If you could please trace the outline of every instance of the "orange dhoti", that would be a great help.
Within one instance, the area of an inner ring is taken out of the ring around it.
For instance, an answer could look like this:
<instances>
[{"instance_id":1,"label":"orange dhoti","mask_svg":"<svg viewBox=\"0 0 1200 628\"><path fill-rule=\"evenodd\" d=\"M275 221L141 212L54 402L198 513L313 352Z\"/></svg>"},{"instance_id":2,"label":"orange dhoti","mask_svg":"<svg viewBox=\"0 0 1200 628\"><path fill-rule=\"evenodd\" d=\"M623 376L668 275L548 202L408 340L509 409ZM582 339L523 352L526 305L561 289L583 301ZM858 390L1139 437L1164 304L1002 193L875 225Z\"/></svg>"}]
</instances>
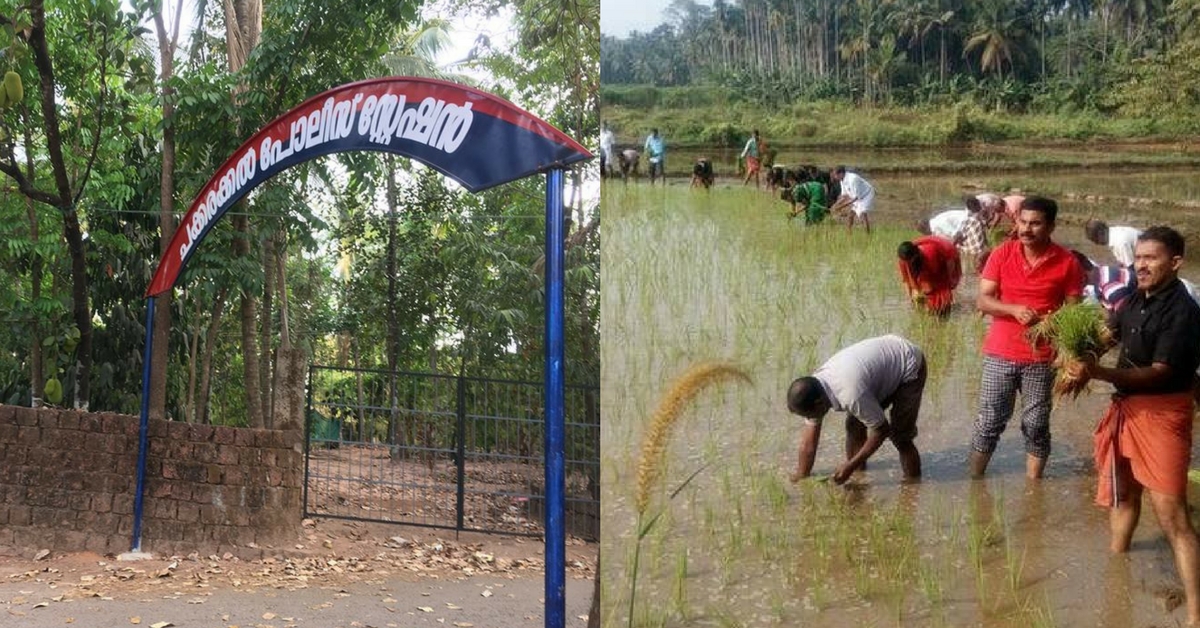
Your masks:
<instances>
[{"instance_id":1,"label":"orange dhoti","mask_svg":"<svg viewBox=\"0 0 1200 628\"><path fill-rule=\"evenodd\" d=\"M1153 395L1115 396L1107 413L1098 425L1094 434L1094 457L1099 476L1096 497L1097 505L1112 507L1119 502L1115 477L1117 460L1128 459L1134 480L1147 489L1158 493L1181 496L1186 494L1187 478L1191 449L1193 398L1190 392Z\"/></svg>"}]
</instances>

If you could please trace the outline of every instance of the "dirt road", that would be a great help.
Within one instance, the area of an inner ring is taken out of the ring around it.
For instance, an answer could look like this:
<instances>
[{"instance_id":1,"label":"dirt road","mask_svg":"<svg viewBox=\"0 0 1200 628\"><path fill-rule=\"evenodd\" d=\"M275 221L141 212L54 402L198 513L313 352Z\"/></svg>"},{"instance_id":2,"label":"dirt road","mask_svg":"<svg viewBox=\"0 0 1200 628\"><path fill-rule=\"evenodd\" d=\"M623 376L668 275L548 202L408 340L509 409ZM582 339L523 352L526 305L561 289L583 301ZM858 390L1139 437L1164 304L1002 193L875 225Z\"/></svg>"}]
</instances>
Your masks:
<instances>
[{"instance_id":1,"label":"dirt road","mask_svg":"<svg viewBox=\"0 0 1200 628\"><path fill-rule=\"evenodd\" d=\"M198 628L324 628L437 626L491 628L544 625L544 575L541 540L487 536L441 538L442 531L342 522L307 522L301 541L286 548L262 548L263 557L246 559L230 555L216 556L157 557L132 563L92 554L75 554L0 558L0 627L69 626L104 628L127 626ZM595 545L570 540L566 586L567 627L585 627L595 563Z\"/></svg>"}]
</instances>

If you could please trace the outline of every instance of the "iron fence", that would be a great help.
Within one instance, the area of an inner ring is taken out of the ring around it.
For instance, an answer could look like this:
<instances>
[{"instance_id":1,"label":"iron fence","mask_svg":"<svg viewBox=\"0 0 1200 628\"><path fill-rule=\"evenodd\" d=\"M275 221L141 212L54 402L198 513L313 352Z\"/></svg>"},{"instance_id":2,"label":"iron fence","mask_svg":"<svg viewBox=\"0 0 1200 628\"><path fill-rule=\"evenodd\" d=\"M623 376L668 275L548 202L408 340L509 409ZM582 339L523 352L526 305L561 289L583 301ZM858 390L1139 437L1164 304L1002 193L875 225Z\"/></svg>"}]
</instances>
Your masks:
<instances>
[{"instance_id":1,"label":"iron fence","mask_svg":"<svg viewBox=\"0 0 1200 628\"><path fill-rule=\"evenodd\" d=\"M305 515L388 522L463 530L535 535L543 532L544 515L543 384L539 383L421 373L311 366L309 375L304 503ZM599 537L599 386L565 386L565 523L568 533L597 541Z\"/></svg>"}]
</instances>

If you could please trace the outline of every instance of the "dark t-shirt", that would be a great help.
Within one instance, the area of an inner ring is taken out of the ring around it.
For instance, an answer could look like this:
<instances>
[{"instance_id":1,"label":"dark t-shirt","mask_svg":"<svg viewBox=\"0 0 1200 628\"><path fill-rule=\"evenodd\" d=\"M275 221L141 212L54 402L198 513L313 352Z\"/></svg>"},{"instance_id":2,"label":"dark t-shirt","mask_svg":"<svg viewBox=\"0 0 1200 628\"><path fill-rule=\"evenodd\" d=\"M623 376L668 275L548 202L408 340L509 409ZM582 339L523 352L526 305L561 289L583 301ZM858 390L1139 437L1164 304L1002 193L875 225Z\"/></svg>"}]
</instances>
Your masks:
<instances>
[{"instance_id":1,"label":"dark t-shirt","mask_svg":"<svg viewBox=\"0 0 1200 628\"><path fill-rule=\"evenodd\" d=\"M1108 325L1122 345L1117 365L1121 368L1146 367L1157 361L1171 366L1170 378L1154 390L1125 391L1118 388L1118 392L1129 394L1144 393L1173 393L1191 390L1195 371L1200 364L1200 306L1191 298L1182 282L1175 279L1149 298L1143 290L1135 291L1109 320Z\"/></svg>"}]
</instances>

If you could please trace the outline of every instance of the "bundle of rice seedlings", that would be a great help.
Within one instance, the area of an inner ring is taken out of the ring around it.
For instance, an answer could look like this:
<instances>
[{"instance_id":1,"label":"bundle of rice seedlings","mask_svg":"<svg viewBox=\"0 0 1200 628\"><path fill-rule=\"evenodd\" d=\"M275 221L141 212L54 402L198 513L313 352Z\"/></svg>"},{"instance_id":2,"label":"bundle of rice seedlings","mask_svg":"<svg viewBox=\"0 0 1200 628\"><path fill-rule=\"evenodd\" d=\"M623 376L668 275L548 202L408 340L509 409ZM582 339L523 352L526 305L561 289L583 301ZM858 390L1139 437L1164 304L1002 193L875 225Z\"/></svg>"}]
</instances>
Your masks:
<instances>
[{"instance_id":1,"label":"bundle of rice seedlings","mask_svg":"<svg viewBox=\"0 0 1200 628\"><path fill-rule=\"evenodd\" d=\"M1066 366L1084 359L1096 361L1106 352L1111 343L1111 333L1106 327L1104 310L1096 304L1075 303L1067 304L1029 329L1030 342L1048 341L1054 348L1057 354L1054 365L1058 368L1053 391L1060 397L1070 394L1074 399L1086 388L1086 384L1068 375Z\"/></svg>"}]
</instances>

